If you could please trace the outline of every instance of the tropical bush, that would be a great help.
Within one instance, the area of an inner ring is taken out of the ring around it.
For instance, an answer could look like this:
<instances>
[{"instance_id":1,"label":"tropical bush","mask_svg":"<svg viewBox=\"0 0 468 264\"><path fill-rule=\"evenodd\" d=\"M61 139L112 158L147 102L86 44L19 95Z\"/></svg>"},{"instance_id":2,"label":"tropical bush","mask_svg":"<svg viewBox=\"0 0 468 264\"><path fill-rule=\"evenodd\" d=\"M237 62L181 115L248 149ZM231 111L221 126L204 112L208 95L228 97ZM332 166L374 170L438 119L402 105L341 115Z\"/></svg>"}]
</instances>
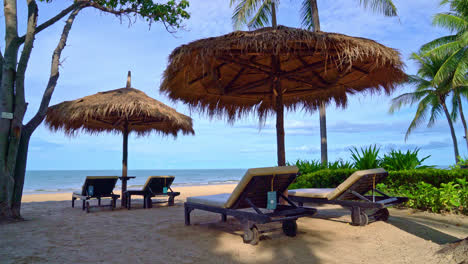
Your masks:
<instances>
[{"instance_id":1,"label":"tropical bush","mask_svg":"<svg viewBox=\"0 0 468 264\"><path fill-rule=\"evenodd\" d=\"M385 179L384 183L394 188L398 188L400 186L414 186L420 182L424 182L432 185L438 188L444 183L454 182L458 179L468 179L468 170L447 170L441 169L430 168L426 169L405 170L399 171L389 171L389 176Z\"/></svg>"},{"instance_id":2,"label":"tropical bush","mask_svg":"<svg viewBox=\"0 0 468 264\"><path fill-rule=\"evenodd\" d=\"M356 171L356 169L325 169L306 174L302 174L298 177L294 183L290 185L289 189L306 188L334 188L338 186L342 182L350 175Z\"/></svg>"},{"instance_id":3,"label":"tropical bush","mask_svg":"<svg viewBox=\"0 0 468 264\"><path fill-rule=\"evenodd\" d=\"M384 155L384 156L381 160L381 166L388 171L408 170L428 168L431 166L423 166L422 163L431 156L427 156L421 159L418 158L419 150L418 148L412 151L408 150L406 152L399 150L391 150L390 153Z\"/></svg>"},{"instance_id":4,"label":"tropical bush","mask_svg":"<svg viewBox=\"0 0 468 264\"><path fill-rule=\"evenodd\" d=\"M468 170L417 169L412 170L396 171L390 171L388 177L376 187L389 195L409 197L409 201L404 205L413 208L427 210L434 212L454 212L468 214ZM335 188L348 177L358 169L324 169L310 173L300 175L294 183L290 187L290 189L305 188Z\"/></svg>"},{"instance_id":5,"label":"tropical bush","mask_svg":"<svg viewBox=\"0 0 468 264\"><path fill-rule=\"evenodd\" d=\"M305 160L298 160L293 164L289 163L286 165L294 165L298 167L299 169L299 173L302 174L307 174L326 169L350 169L354 167L354 164L350 162L346 161L340 160L333 162L329 162L328 165L322 165L320 161L316 160L307 161Z\"/></svg>"},{"instance_id":6,"label":"tropical bush","mask_svg":"<svg viewBox=\"0 0 468 264\"><path fill-rule=\"evenodd\" d=\"M386 193L393 196L404 196L409 198L409 201L405 205L409 207L423 210L427 210L438 213L441 212L447 212L468 214L468 181L465 179L455 179L457 180L446 183L442 183L439 188L425 182L420 182L413 186L405 185L400 186L397 188L393 188L382 183L382 184L377 185L377 188Z\"/></svg>"},{"instance_id":7,"label":"tropical bush","mask_svg":"<svg viewBox=\"0 0 468 264\"><path fill-rule=\"evenodd\" d=\"M380 149L375 145L369 145L371 146L365 148L361 147L359 151L355 146L350 149L351 153L351 157L354 162L354 166L355 168L360 170L371 169L380 167L380 160L378 156Z\"/></svg>"},{"instance_id":8,"label":"tropical bush","mask_svg":"<svg viewBox=\"0 0 468 264\"><path fill-rule=\"evenodd\" d=\"M460 156L458 156L458 161L455 165L451 166L448 166L452 169L456 169L467 168L468 166L468 158L463 158Z\"/></svg>"}]
</instances>

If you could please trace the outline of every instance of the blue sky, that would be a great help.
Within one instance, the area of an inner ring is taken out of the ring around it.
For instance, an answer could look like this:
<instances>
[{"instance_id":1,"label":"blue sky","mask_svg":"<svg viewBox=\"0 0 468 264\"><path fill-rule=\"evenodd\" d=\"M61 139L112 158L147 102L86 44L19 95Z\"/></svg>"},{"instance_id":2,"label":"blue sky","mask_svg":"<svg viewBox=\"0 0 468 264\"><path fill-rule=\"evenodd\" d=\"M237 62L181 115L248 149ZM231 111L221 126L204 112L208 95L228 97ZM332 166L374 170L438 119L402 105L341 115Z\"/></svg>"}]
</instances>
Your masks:
<instances>
[{"instance_id":1,"label":"blue sky","mask_svg":"<svg viewBox=\"0 0 468 264\"><path fill-rule=\"evenodd\" d=\"M71 100L102 91L124 87L128 70L132 71L132 86L192 117L194 121L195 136L180 136L176 139L154 135L143 137L130 136L129 144L129 169L241 168L276 165L276 142L274 117L269 118L264 127L260 130L257 117L253 115L239 120L233 125L226 124L225 120L213 119L189 111L182 103L173 103L158 92L160 80L167 63L168 56L174 48L197 39L225 34L232 31L231 17L232 11L227 0L190 0L190 10L191 18L185 22L184 29L174 34L168 33L161 24L153 24L150 29L144 21L121 19L90 9L83 11L78 17L73 27L63 55L59 81L52 99L51 105L67 100ZM347 109L337 109L332 105L327 108L329 160L349 159L349 146L365 146L376 143L385 151L392 149L413 149L420 146L422 155L431 155L426 164L447 165L454 163L453 148L447 121L441 118L430 130L424 126L412 133L406 143L404 138L407 127L415 112L415 108L405 108L393 115L388 114L391 98L412 89L403 85L390 97L383 94L363 94L350 97ZM357 0L318 0L322 30L369 38L400 51L406 63L407 73L416 73L415 65L407 58L423 44L448 32L431 26L433 14L446 10L438 5L439 0L394 0L399 12L399 18L390 18L377 15L360 7ZM111 134L89 135L83 134L70 138L61 133L51 132L42 124L32 136L27 169L121 169L122 139L120 135ZM49 76L52 52L56 45L64 23L62 21L37 36L27 73L26 94L29 105L26 119L30 118L36 111ZM299 112L286 112L286 160L320 159L320 145L318 113ZM295 27L300 26L299 11L301 0L282 0L278 16L279 24ZM52 5L40 3L39 23L49 18L67 6L72 1L53 1ZM463 130L459 122L456 129L462 156L468 152L463 139ZM23 7L19 12L20 30L24 30L26 12L21 1L17 4ZM2 17L0 24L4 28Z\"/></svg>"}]
</instances>

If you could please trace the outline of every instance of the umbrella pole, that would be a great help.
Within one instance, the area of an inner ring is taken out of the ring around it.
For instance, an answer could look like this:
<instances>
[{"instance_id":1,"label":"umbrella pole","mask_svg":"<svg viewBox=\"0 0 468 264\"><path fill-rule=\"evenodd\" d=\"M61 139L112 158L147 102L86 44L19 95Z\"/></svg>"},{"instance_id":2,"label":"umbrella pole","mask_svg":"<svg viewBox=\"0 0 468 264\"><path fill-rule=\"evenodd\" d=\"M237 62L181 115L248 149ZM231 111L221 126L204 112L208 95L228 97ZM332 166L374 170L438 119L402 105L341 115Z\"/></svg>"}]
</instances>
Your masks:
<instances>
[{"instance_id":1,"label":"umbrella pole","mask_svg":"<svg viewBox=\"0 0 468 264\"><path fill-rule=\"evenodd\" d=\"M281 88L280 79L277 75L280 71L280 62L278 56L273 55L271 58L272 70L273 68L272 80L273 92L276 98L276 117L277 151L277 156L278 166L286 166L285 159L285 143L284 120L284 111L283 96L283 92Z\"/></svg>"},{"instance_id":2,"label":"umbrella pole","mask_svg":"<svg viewBox=\"0 0 468 264\"><path fill-rule=\"evenodd\" d=\"M123 150L122 171L122 189L121 187L122 193L121 206L124 207L126 206L126 200L124 196L124 193L127 189L127 171L128 151L128 133L129 135L128 128L128 122L125 122L124 126L123 135Z\"/></svg>"},{"instance_id":3,"label":"umbrella pole","mask_svg":"<svg viewBox=\"0 0 468 264\"><path fill-rule=\"evenodd\" d=\"M284 121L284 113L283 96L281 92L278 92L278 94L276 97L276 118L277 146L277 150L278 166L284 166L286 165L285 160L285 142ZM279 85L276 86L279 87Z\"/></svg>"}]
</instances>

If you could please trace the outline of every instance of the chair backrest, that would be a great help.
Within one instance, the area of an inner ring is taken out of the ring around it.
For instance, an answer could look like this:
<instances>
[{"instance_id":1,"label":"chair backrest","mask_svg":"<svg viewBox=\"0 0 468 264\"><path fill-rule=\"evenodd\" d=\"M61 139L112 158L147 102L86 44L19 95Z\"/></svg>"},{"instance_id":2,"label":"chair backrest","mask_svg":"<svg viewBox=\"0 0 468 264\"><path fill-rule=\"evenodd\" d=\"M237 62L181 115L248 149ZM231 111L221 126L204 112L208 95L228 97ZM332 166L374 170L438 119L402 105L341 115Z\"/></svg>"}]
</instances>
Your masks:
<instances>
[{"instance_id":1,"label":"chair backrest","mask_svg":"<svg viewBox=\"0 0 468 264\"><path fill-rule=\"evenodd\" d=\"M336 188L334 191L327 195L327 199L331 200L335 199L348 200L356 199L357 197L351 193L346 190L354 191L362 195L372 190L374 186L384 180L388 176L388 172L387 172L382 168L373 169L357 171L350 176Z\"/></svg>"},{"instance_id":2,"label":"chair backrest","mask_svg":"<svg viewBox=\"0 0 468 264\"><path fill-rule=\"evenodd\" d=\"M92 197L108 196L112 193L118 179L118 177L116 176L87 176L84 184L82 188L82 195L86 196L89 186L93 186L92 189L93 189L93 193Z\"/></svg>"},{"instance_id":3,"label":"chair backrest","mask_svg":"<svg viewBox=\"0 0 468 264\"><path fill-rule=\"evenodd\" d=\"M163 187L167 187L169 188L173 182L175 178L174 176L149 176L142 190L145 192L150 192L155 194L158 193L163 193Z\"/></svg>"},{"instance_id":4,"label":"chair backrest","mask_svg":"<svg viewBox=\"0 0 468 264\"><path fill-rule=\"evenodd\" d=\"M271 191L276 191L278 195L286 191L290 184L296 179L298 172L298 168L295 166L282 166L280 167L252 168L247 171L230 196L224 207L226 208L237 209L247 208L252 207L244 200L247 198L258 208L267 208L267 193Z\"/></svg>"}]
</instances>

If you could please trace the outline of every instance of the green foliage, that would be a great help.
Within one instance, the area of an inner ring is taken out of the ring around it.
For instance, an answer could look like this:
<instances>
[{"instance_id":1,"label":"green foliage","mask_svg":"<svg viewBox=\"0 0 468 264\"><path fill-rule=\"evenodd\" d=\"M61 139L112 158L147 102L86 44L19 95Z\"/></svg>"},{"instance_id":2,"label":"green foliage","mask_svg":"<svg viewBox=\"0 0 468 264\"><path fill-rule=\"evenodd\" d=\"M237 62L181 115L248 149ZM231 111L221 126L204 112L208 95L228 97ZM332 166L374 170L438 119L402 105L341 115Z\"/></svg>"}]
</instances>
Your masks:
<instances>
[{"instance_id":1,"label":"green foliage","mask_svg":"<svg viewBox=\"0 0 468 264\"><path fill-rule=\"evenodd\" d=\"M397 188L399 186L413 186L420 182L425 182L430 184L436 187L440 187L442 183L447 183L452 181L456 181L456 179L468 179L468 170L447 170L441 169L429 168L427 169L406 170L398 171L389 171L389 175L384 182L388 185L393 188Z\"/></svg>"},{"instance_id":2,"label":"green foliage","mask_svg":"<svg viewBox=\"0 0 468 264\"><path fill-rule=\"evenodd\" d=\"M375 145L370 145L369 147L365 148L360 147L360 151L355 147L350 148L351 154L351 158L353 159L355 168L360 170L371 169L380 167L380 161L378 157L378 156L380 149Z\"/></svg>"},{"instance_id":3,"label":"green foliage","mask_svg":"<svg viewBox=\"0 0 468 264\"><path fill-rule=\"evenodd\" d=\"M338 186L342 182L350 175L356 171L356 169L324 169L312 173L304 174L300 175L293 184L290 185L289 189L306 188L334 188Z\"/></svg>"},{"instance_id":4,"label":"green foliage","mask_svg":"<svg viewBox=\"0 0 468 264\"><path fill-rule=\"evenodd\" d=\"M149 22L163 22L165 25L178 28L182 22L183 19L188 19L190 16L186 10L189 6L188 0L179 0L181 1L170 0L165 3L157 3L152 0L91 0L88 2L82 4L85 6L91 6L106 12L112 13L118 15L130 14L139 15L144 18ZM49 3L54 1L52 0L40 0L40 1Z\"/></svg>"},{"instance_id":5,"label":"green foliage","mask_svg":"<svg viewBox=\"0 0 468 264\"><path fill-rule=\"evenodd\" d=\"M449 30L452 34L438 38L422 46L421 51L425 56L446 57L444 64L435 73L434 79L437 83L441 83L450 78L450 86L454 88L458 86L466 86L466 74L468 66L467 60L468 56L468 5L466 0L445 0L440 3L443 4L449 4L450 8L450 12L439 13L434 16L433 23L435 25Z\"/></svg>"},{"instance_id":6,"label":"green foliage","mask_svg":"<svg viewBox=\"0 0 468 264\"><path fill-rule=\"evenodd\" d=\"M440 187L436 187L426 182L420 182L412 186L405 185L394 188L384 184L378 184L377 188L390 195L397 196L404 196L409 198L409 201L405 205L409 207L424 210L429 210L436 213L445 212L468 214L468 183L466 179L455 179L457 180L446 183L442 183Z\"/></svg>"},{"instance_id":7,"label":"green foliage","mask_svg":"<svg viewBox=\"0 0 468 264\"><path fill-rule=\"evenodd\" d=\"M396 196L404 196L410 198L406 206L413 208L438 212L446 211L468 214L468 170L450 170L434 169L430 169L421 169L398 171L390 171L388 177L381 183L377 185L378 189L388 194ZM294 183L289 187L290 189L307 188L335 188L353 173L357 170L355 169L323 169L314 172L300 175Z\"/></svg>"},{"instance_id":8,"label":"green foliage","mask_svg":"<svg viewBox=\"0 0 468 264\"><path fill-rule=\"evenodd\" d=\"M350 162L346 161L346 162L340 159L334 162L329 162L326 166L322 164L319 160L313 160L309 161L303 160L297 160L295 164L288 163L287 166L293 165L297 166L299 169L299 173L302 174L307 174L315 172L320 170L327 169L350 169L354 168L354 164Z\"/></svg>"},{"instance_id":9,"label":"green foliage","mask_svg":"<svg viewBox=\"0 0 468 264\"><path fill-rule=\"evenodd\" d=\"M400 150L392 150L389 154L385 154L381 161L381 166L388 171L393 171L419 169L427 168L430 166L423 166L421 165L423 161L431 156L427 156L421 159L418 158L419 150L418 148L412 151L408 150L404 152Z\"/></svg>"},{"instance_id":10,"label":"green foliage","mask_svg":"<svg viewBox=\"0 0 468 264\"><path fill-rule=\"evenodd\" d=\"M461 169L462 165L464 167L468 166L468 158L463 158L460 156L458 156L458 161L455 165L449 166L451 169Z\"/></svg>"}]
</instances>

